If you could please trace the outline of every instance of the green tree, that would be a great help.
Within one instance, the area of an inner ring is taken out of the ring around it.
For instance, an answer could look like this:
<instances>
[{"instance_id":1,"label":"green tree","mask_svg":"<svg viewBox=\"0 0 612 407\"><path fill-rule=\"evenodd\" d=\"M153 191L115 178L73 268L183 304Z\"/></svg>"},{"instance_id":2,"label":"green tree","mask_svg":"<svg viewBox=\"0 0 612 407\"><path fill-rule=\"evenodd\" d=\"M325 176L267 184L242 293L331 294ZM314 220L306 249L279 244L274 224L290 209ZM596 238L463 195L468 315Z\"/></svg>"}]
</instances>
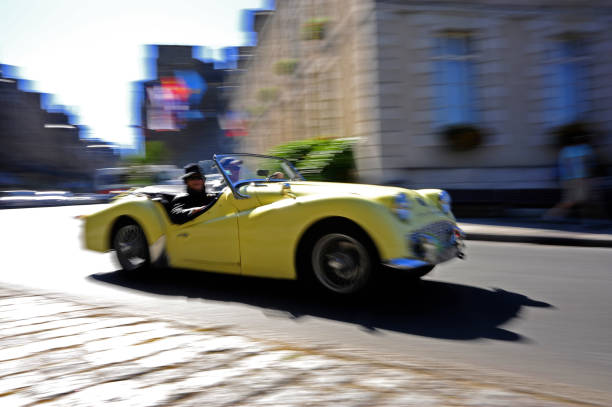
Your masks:
<instances>
[{"instance_id":1,"label":"green tree","mask_svg":"<svg viewBox=\"0 0 612 407\"><path fill-rule=\"evenodd\" d=\"M270 151L270 155L278 156L291 161L307 180L318 181L351 182L355 181L354 176L355 164L353 150L354 139L348 139L318 138L290 142L275 147Z\"/></svg>"},{"instance_id":2,"label":"green tree","mask_svg":"<svg viewBox=\"0 0 612 407\"><path fill-rule=\"evenodd\" d=\"M145 156L134 155L127 157L125 160L127 165L143 165L160 164L164 162L167 158L167 152L166 154L164 143L160 141L146 141L145 144Z\"/></svg>"}]
</instances>

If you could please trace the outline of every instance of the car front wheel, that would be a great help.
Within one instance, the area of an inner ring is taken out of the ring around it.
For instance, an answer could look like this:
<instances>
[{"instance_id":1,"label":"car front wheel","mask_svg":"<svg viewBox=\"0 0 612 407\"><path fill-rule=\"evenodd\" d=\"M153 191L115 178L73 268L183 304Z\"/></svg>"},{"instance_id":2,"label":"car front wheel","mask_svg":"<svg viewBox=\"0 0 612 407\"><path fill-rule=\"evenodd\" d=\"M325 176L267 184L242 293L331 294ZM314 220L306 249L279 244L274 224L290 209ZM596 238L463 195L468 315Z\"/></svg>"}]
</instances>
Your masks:
<instances>
[{"instance_id":1,"label":"car front wheel","mask_svg":"<svg viewBox=\"0 0 612 407\"><path fill-rule=\"evenodd\" d=\"M364 238L355 233L337 232L321 234L312 247L311 264L313 273L317 281L325 288L335 293L342 294L355 294L364 290L369 284L372 279L373 271L373 259L372 252Z\"/></svg>"},{"instance_id":2,"label":"car front wheel","mask_svg":"<svg viewBox=\"0 0 612 407\"><path fill-rule=\"evenodd\" d=\"M140 226L134 223L128 223L119 227L115 233L113 240L113 247L116 253L117 259L124 271L132 273L141 271L149 267L150 261L149 252L146 238L144 232Z\"/></svg>"},{"instance_id":3,"label":"car front wheel","mask_svg":"<svg viewBox=\"0 0 612 407\"><path fill-rule=\"evenodd\" d=\"M436 266L432 265L428 265L430 266L423 266L409 271L409 275L414 278L418 279L426 275L431 272L434 268Z\"/></svg>"}]
</instances>

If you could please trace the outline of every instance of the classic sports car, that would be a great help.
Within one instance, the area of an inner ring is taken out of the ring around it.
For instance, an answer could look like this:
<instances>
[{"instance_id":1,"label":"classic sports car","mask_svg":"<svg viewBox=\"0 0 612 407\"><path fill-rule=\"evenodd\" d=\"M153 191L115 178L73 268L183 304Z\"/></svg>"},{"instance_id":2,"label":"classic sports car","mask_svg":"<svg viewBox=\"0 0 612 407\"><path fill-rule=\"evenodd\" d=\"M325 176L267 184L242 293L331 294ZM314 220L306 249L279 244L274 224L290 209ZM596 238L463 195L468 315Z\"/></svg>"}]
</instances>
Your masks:
<instances>
[{"instance_id":1,"label":"classic sports car","mask_svg":"<svg viewBox=\"0 0 612 407\"><path fill-rule=\"evenodd\" d=\"M123 270L132 272L145 270L155 265L265 277L291 279L302 278L338 294L353 294L364 290L383 266L404 270L420 277L432 270L435 265L456 257L463 258L464 238L451 211L449 193L436 189L417 190L371 185L305 181L289 161L274 157L250 154L215 155L207 173L207 191L215 194L215 200L201 215L183 224L172 224L169 215L172 193L152 187L136 190L120 198L101 211L84 217L84 241L86 248L101 252L114 250ZM225 165L230 160L234 166Z\"/></svg>"}]
</instances>

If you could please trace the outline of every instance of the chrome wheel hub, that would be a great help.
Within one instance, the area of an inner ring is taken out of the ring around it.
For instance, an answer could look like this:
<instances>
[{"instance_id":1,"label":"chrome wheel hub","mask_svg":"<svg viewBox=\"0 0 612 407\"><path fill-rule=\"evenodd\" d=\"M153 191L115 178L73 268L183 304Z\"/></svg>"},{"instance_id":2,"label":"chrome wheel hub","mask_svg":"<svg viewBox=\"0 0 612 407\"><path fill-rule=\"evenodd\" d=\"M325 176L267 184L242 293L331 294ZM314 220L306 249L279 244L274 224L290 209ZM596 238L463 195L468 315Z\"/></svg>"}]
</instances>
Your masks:
<instances>
[{"instance_id":1,"label":"chrome wheel hub","mask_svg":"<svg viewBox=\"0 0 612 407\"><path fill-rule=\"evenodd\" d=\"M119 255L126 259L130 266L134 269L146 261L146 242L140 228L135 225L127 225L122 227L121 227L117 234L117 245L116 249Z\"/></svg>"},{"instance_id":2,"label":"chrome wheel hub","mask_svg":"<svg viewBox=\"0 0 612 407\"><path fill-rule=\"evenodd\" d=\"M356 291L364 285L367 280L370 269L370 261L368 251L359 241L352 237L347 235L336 233L326 235L319 239L313 248L312 257L313 270L318 280L326 287L334 292L343 293L350 293Z\"/></svg>"}]
</instances>

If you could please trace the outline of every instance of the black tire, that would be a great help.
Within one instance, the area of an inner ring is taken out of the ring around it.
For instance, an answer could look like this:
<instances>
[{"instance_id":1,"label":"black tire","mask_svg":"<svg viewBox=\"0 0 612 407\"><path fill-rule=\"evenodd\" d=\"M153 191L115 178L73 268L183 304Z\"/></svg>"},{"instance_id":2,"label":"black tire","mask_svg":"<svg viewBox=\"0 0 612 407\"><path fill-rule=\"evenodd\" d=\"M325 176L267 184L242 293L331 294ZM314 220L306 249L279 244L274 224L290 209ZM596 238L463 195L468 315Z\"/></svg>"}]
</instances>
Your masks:
<instances>
[{"instance_id":1,"label":"black tire","mask_svg":"<svg viewBox=\"0 0 612 407\"><path fill-rule=\"evenodd\" d=\"M133 222L125 222L118 226L115 231L113 237L113 248L115 251L117 260L123 271L132 274L136 274L142 272L150 267L150 257L147 240L143 230L139 225Z\"/></svg>"},{"instance_id":2,"label":"black tire","mask_svg":"<svg viewBox=\"0 0 612 407\"><path fill-rule=\"evenodd\" d=\"M329 227L313 235L310 243L304 253L304 262L307 266L309 279L323 289L337 295L357 295L366 292L373 282L378 265L377 255L372 243L365 233L357 228L344 225L341 227Z\"/></svg>"}]
</instances>

